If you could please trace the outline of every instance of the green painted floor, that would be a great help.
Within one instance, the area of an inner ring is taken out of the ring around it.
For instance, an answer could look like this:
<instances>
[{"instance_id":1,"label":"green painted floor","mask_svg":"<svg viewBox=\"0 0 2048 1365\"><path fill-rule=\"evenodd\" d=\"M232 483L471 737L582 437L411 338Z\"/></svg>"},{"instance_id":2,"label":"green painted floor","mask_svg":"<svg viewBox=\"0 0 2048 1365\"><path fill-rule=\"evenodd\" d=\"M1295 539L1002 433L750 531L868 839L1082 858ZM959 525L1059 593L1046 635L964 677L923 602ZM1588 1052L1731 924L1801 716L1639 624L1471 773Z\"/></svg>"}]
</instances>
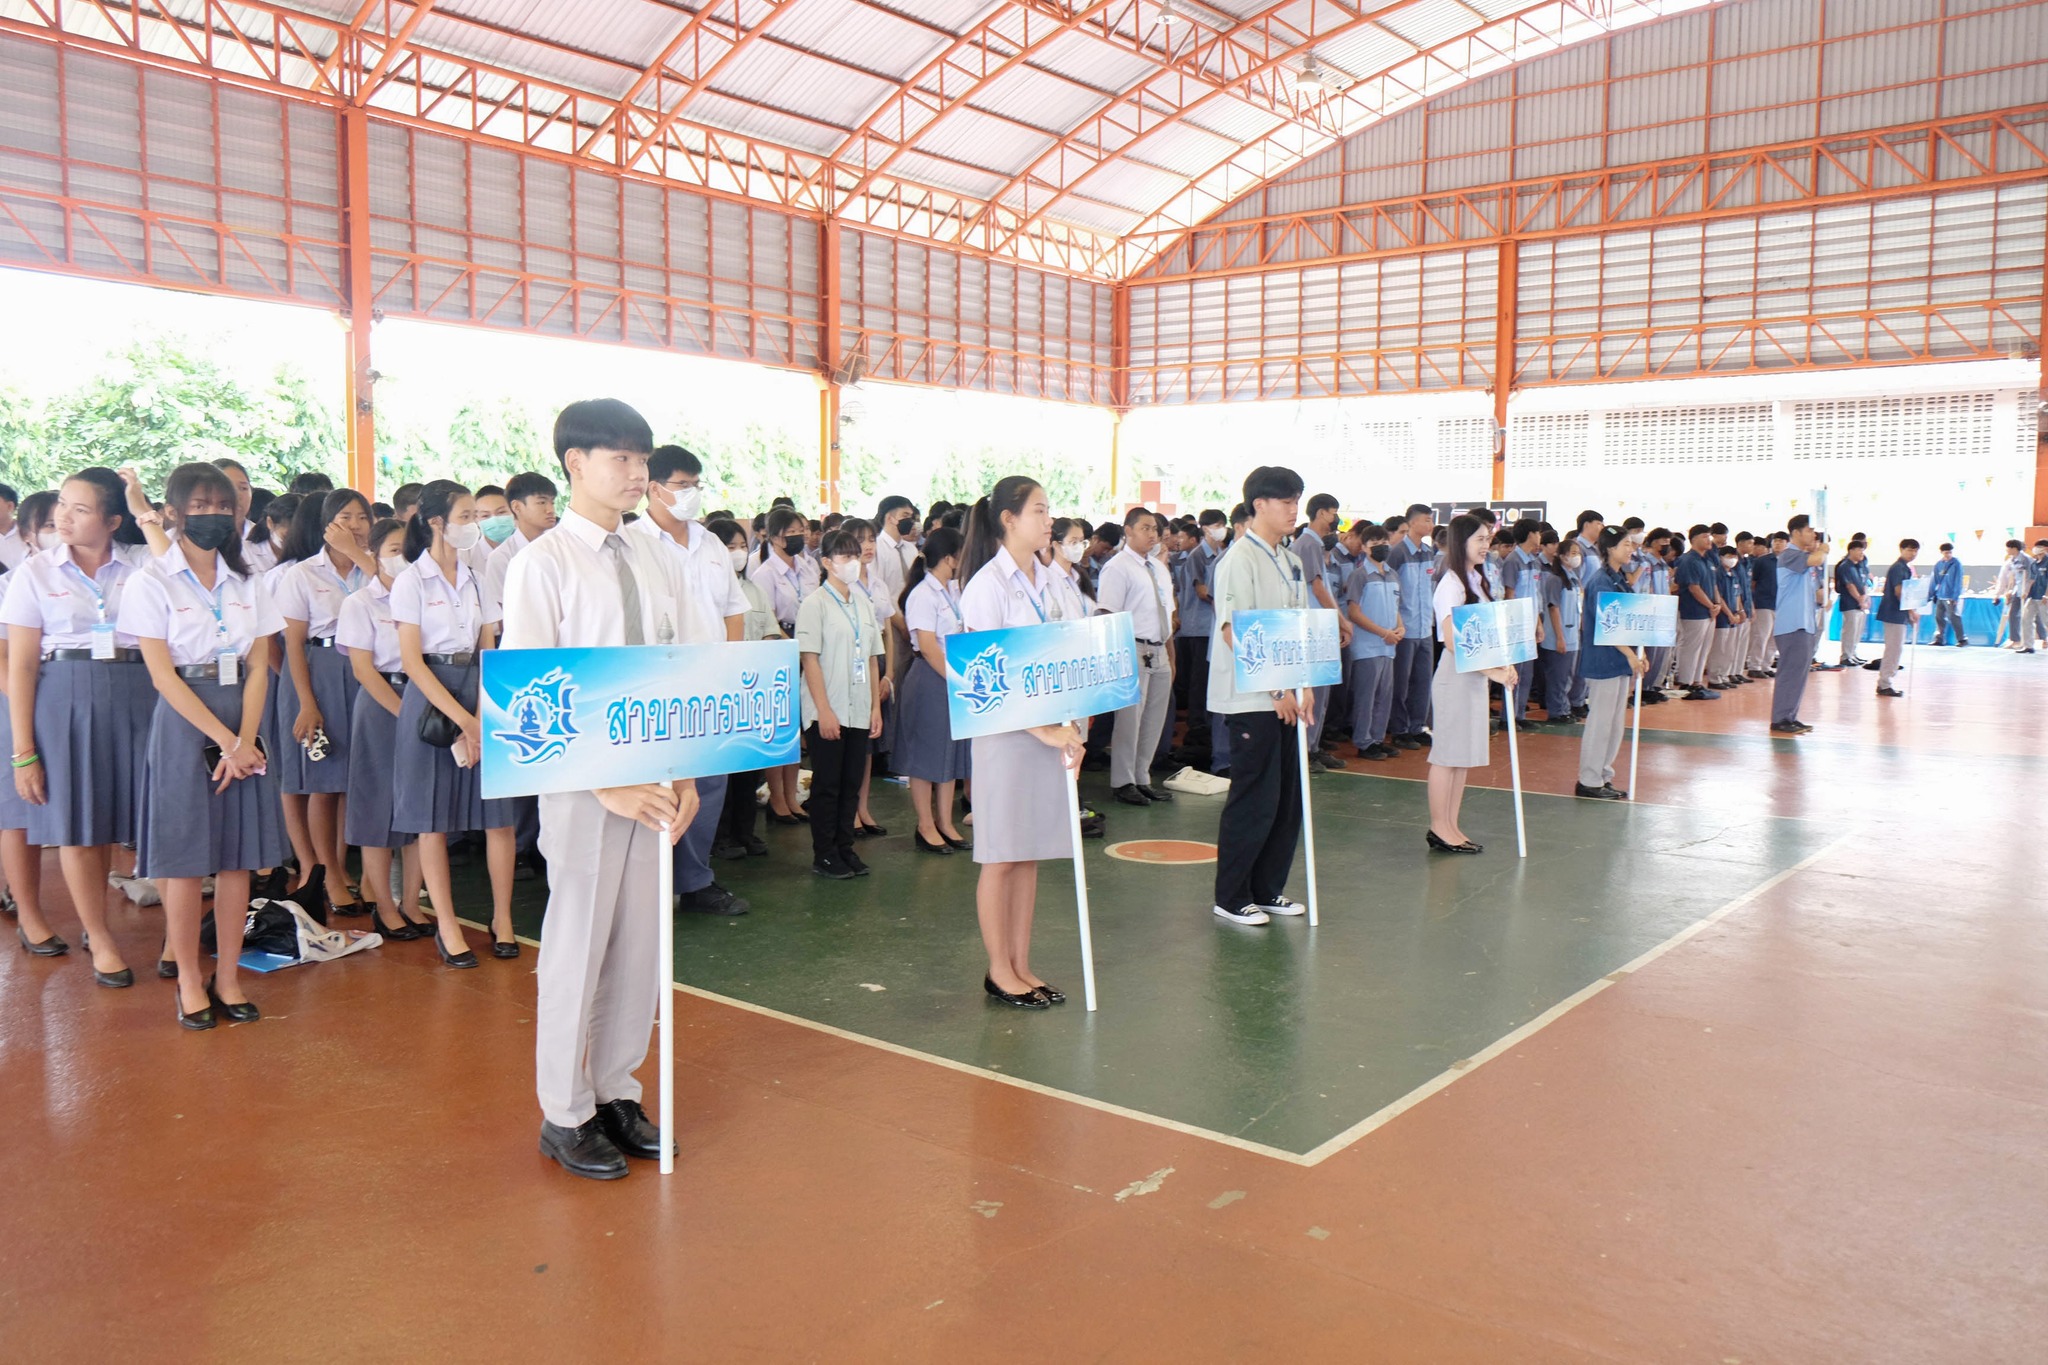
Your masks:
<instances>
[{"instance_id":1,"label":"green painted floor","mask_svg":"<svg viewBox=\"0 0 2048 1365\"><path fill-rule=\"evenodd\" d=\"M742 919L678 916L676 978L687 985L812 1021L1289 1152L1304 1154L1825 845L1838 832L1819 822L1528 796L1530 858L1515 859L1510 797L1474 788L1467 797L1465 828L1489 846L1482 857L1428 856L1422 792L1414 781L1344 775L1315 782L1322 923L1313 931L1300 919L1256 929L1222 924L1210 912L1213 865L1155 866L1112 860L1091 840L1088 858L1100 1011L1084 1012L1070 864L1044 865L1032 965L1071 997L1067 1006L1032 1014L988 1003L980 987L985 965L974 914L972 857L915 854L903 789L878 785L874 810L891 835L862 847L875 875L852 883L825 882L809 873L806 829L769 829L774 856L718 865L720 879L754 903ZM1188 798L1141 812L1110 805L1110 839L1213 838L1221 799ZM539 885L520 884L520 932L536 931ZM1300 858L1289 890L1301 899L1306 879Z\"/></svg>"}]
</instances>

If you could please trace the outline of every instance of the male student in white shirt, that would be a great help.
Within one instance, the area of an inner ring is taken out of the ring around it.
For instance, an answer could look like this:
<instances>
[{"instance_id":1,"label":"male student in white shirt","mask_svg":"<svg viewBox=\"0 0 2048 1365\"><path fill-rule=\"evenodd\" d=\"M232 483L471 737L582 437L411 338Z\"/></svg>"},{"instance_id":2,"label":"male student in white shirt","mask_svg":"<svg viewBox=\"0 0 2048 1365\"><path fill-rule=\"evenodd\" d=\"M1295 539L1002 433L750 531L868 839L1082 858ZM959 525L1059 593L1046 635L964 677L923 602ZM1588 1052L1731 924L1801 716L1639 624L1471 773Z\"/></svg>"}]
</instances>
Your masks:
<instances>
[{"instance_id":1,"label":"male student in white shirt","mask_svg":"<svg viewBox=\"0 0 2048 1365\"><path fill-rule=\"evenodd\" d=\"M550 891L537 970L536 1085L543 1116L540 1150L574 1175L612 1180L627 1175L626 1155L657 1160L664 1140L640 1105L641 1088L633 1073L645 1060L659 997L653 962L662 907L652 905L658 858L681 836L699 809L697 785L686 779L540 797L541 845L549 866ZM555 449L570 485L570 507L555 529L520 552L507 571L502 642L506 649L611 647L638 644L716 642L725 634L688 589L681 559L651 537L621 534L622 516L645 499L652 431L633 408L609 399L572 403L556 418ZM628 576L635 607L628 615Z\"/></svg>"},{"instance_id":2,"label":"male student in white shirt","mask_svg":"<svg viewBox=\"0 0 2048 1365\"><path fill-rule=\"evenodd\" d=\"M1123 804L1141 806L1173 800L1172 793L1151 785L1151 764L1171 708L1174 668L1171 603L1173 595L1170 572L1152 556L1162 528L1158 515L1140 506L1126 513L1122 546L1104 565L1097 589L1097 608L1102 614L1130 613L1137 646L1139 701L1115 713L1111 747L1111 779L1114 797Z\"/></svg>"},{"instance_id":3,"label":"male student in white shirt","mask_svg":"<svg viewBox=\"0 0 2048 1365\"><path fill-rule=\"evenodd\" d=\"M511 477L505 486L505 495L514 524L513 532L490 551L482 577L487 599L502 604L506 577L512 560L530 544L553 527L557 520L556 504L559 494L556 484L543 474L523 472Z\"/></svg>"}]
</instances>

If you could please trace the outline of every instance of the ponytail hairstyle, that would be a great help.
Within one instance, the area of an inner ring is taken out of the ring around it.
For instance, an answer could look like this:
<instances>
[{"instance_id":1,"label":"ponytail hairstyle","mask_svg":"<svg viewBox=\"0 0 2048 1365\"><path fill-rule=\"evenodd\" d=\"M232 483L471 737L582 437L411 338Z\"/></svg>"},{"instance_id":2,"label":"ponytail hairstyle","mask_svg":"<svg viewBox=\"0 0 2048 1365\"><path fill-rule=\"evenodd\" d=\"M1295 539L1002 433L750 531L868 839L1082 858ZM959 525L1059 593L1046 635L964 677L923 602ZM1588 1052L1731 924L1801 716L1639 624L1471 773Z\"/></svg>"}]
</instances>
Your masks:
<instances>
[{"instance_id":1,"label":"ponytail hairstyle","mask_svg":"<svg viewBox=\"0 0 2048 1365\"><path fill-rule=\"evenodd\" d=\"M760 560L765 563L773 556L772 542L778 542L793 530L808 533L808 520L791 506L777 506L768 516L760 548Z\"/></svg>"},{"instance_id":2,"label":"ponytail hairstyle","mask_svg":"<svg viewBox=\"0 0 2048 1365\"><path fill-rule=\"evenodd\" d=\"M905 587L898 600L898 609L902 610L912 592L929 576L931 567L960 554L965 539L957 531L943 524L928 532L922 551L914 561L906 576Z\"/></svg>"},{"instance_id":3,"label":"ponytail hairstyle","mask_svg":"<svg viewBox=\"0 0 2048 1365\"><path fill-rule=\"evenodd\" d=\"M1557 555L1544 557L1543 567L1562 581L1569 583L1569 575L1563 564L1563 553L1561 548ZM1561 545L1561 538L1557 530L1547 525L1541 533L1540 545L1544 546Z\"/></svg>"},{"instance_id":4,"label":"ponytail hairstyle","mask_svg":"<svg viewBox=\"0 0 2048 1365\"><path fill-rule=\"evenodd\" d=\"M238 505L236 492L223 471L209 463L184 463L173 470L167 482L164 495L164 509L182 523L188 506L199 495L210 494L224 502L231 517ZM243 557L240 537L231 535L217 553L233 575L246 578L249 572Z\"/></svg>"},{"instance_id":5,"label":"ponytail hairstyle","mask_svg":"<svg viewBox=\"0 0 2048 1365\"><path fill-rule=\"evenodd\" d=\"M117 545L146 545L146 538L126 506L126 486L115 471L103 466L89 466L73 473L64 481L85 483L96 489L101 515L117 519L111 540Z\"/></svg>"},{"instance_id":6,"label":"ponytail hairstyle","mask_svg":"<svg viewBox=\"0 0 2048 1365\"><path fill-rule=\"evenodd\" d=\"M20 501L17 511L20 537L32 554L39 549L37 542L40 532L51 525L57 498L56 491L42 490L28 495Z\"/></svg>"},{"instance_id":7,"label":"ponytail hairstyle","mask_svg":"<svg viewBox=\"0 0 2048 1365\"><path fill-rule=\"evenodd\" d=\"M394 533L403 534L407 525L393 517L385 517L376 520L370 529L366 549L373 559L380 561L379 567L381 571L381 556L379 549L388 537Z\"/></svg>"},{"instance_id":8,"label":"ponytail hairstyle","mask_svg":"<svg viewBox=\"0 0 2048 1365\"><path fill-rule=\"evenodd\" d=\"M433 532L430 522L439 519L444 523L455 503L471 496L470 490L462 484L449 480L433 480L419 490L414 516L408 521L403 553L408 562L416 561L432 544Z\"/></svg>"},{"instance_id":9,"label":"ponytail hairstyle","mask_svg":"<svg viewBox=\"0 0 2048 1365\"><path fill-rule=\"evenodd\" d=\"M363 508L366 519L371 519L367 499L352 487L327 492L324 496L309 494L303 496L299 510L294 516L281 559L295 561L319 558L326 550L325 536L328 526L353 504Z\"/></svg>"},{"instance_id":10,"label":"ponytail hairstyle","mask_svg":"<svg viewBox=\"0 0 2048 1365\"><path fill-rule=\"evenodd\" d=\"M960 576L970 581L993 557L1005 538L1001 519L1004 514L1019 515L1040 486L1028 476L1012 475L1000 479L989 494L974 503L968 515Z\"/></svg>"},{"instance_id":11,"label":"ponytail hairstyle","mask_svg":"<svg viewBox=\"0 0 2048 1365\"><path fill-rule=\"evenodd\" d=\"M252 543L267 545L275 552L280 552L287 540L289 529L302 501L301 495L284 493L267 501L256 528L260 534L251 538ZM281 552L279 558L281 563L283 559Z\"/></svg>"},{"instance_id":12,"label":"ponytail hairstyle","mask_svg":"<svg viewBox=\"0 0 2048 1365\"><path fill-rule=\"evenodd\" d=\"M1050 552L1056 557L1061 555L1061 543L1072 529L1079 527L1085 539L1093 539L1086 519L1062 517L1054 520L1051 533ZM1085 552L1080 560L1068 566L1074 576L1078 589L1085 598L1093 599L1096 594L1096 574L1090 558Z\"/></svg>"},{"instance_id":13,"label":"ponytail hairstyle","mask_svg":"<svg viewBox=\"0 0 2048 1365\"><path fill-rule=\"evenodd\" d=\"M1439 582L1446 577L1456 577L1469 600L1491 600L1490 589L1483 571L1483 565L1473 563L1466 558L1468 541L1485 526L1479 518L1468 512L1454 517L1449 526L1435 578ZM1472 599L1473 580L1476 576L1479 599Z\"/></svg>"}]
</instances>

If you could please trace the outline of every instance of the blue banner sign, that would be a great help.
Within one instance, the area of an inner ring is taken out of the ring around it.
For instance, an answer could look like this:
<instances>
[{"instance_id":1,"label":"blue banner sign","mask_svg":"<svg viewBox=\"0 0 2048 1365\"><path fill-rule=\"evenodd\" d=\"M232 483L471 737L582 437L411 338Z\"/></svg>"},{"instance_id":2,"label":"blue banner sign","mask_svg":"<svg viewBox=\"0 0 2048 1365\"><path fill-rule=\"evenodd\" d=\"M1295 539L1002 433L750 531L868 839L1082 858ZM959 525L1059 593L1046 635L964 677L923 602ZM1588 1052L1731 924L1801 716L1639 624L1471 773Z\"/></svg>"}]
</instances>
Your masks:
<instances>
[{"instance_id":1,"label":"blue banner sign","mask_svg":"<svg viewBox=\"0 0 2048 1365\"><path fill-rule=\"evenodd\" d=\"M1140 700L1134 630L1127 612L1029 626L947 635L945 641L951 734L955 740L1058 724L1131 706Z\"/></svg>"},{"instance_id":2,"label":"blue banner sign","mask_svg":"<svg viewBox=\"0 0 2048 1365\"><path fill-rule=\"evenodd\" d=\"M1342 680L1342 655L1338 613L1333 609L1251 610L1235 612L1231 617L1235 688L1241 692L1271 692L1334 685Z\"/></svg>"},{"instance_id":3,"label":"blue banner sign","mask_svg":"<svg viewBox=\"0 0 2048 1365\"><path fill-rule=\"evenodd\" d=\"M799 761L800 659L794 640L713 644L534 650L490 650L481 655L482 790L487 799L594 789L765 769Z\"/></svg>"},{"instance_id":4,"label":"blue banner sign","mask_svg":"<svg viewBox=\"0 0 2048 1365\"><path fill-rule=\"evenodd\" d=\"M1454 608L1451 614L1453 633L1451 642L1456 672L1469 672L1532 661L1536 656L1536 599L1520 598L1503 601L1482 602Z\"/></svg>"},{"instance_id":5,"label":"blue banner sign","mask_svg":"<svg viewBox=\"0 0 2048 1365\"><path fill-rule=\"evenodd\" d=\"M1600 646L1658 647L1676 645L1679 600L1670 594L1642 594L1600 593L1597 598L1593 643Z\"/></svg>"},{"instance_id":6,"label":"blue banner sign","mask_svg":"<svg viewBox=\"0 0 2048 1365\"><path fill-rule=\"evenodd\" d=\"M1907 612L1926 612L1929 608L1933 578L1915 576L1900 583L1900 610Z\"/></svg>"}]
</instances>

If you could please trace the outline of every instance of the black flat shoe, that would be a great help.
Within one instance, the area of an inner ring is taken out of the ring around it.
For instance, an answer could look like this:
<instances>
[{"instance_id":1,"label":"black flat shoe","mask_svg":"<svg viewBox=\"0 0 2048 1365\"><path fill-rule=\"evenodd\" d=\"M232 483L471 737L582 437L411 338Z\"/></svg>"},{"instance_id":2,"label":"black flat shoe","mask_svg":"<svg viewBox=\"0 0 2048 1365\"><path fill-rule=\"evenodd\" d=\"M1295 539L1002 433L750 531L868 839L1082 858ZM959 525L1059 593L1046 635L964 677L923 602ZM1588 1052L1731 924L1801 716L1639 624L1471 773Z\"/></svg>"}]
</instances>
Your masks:
<instances>
[{"instance_id":1,"label":"black flat shoe","mask_svg":"<svg viewBox=\"0 0 2048 1365\"><path fill-rule=\"evenodd\" d=\"M857 823L855 833L856 839L867 839L887 836L887 828L878 825Z\"/></svg>"},{"instance_id":2,"label":"black flat shoe","mask_svg":"<svg viewBox=\"0 0 2048 1365\"><path fill-rule=\"evenodd\" d=\"M211 1030L217 1026L209 993L209 1006L188 1014L183 1010L181 998L174 998L174 1003L179 1023L185 1029L197 1031Z\"/></svg>"},{"instance_id":3,"label":"black flat shoe","mask_svg":"<svg viewBox=\"0 0 2048 1365\"><path fill-rule=\"evenodd\" d=\"M351 918L371 915L375 912L372 904L357 901L334 904L330 909L333 916Z\"/></svg>"},{"instance_id":4,"label":"black flat shoe","mask_svg":"<svg viewBox=\"0 0 2048 1365\"><path fill-rule=\"evenodd\" d=\"M167 940L162 949L156 964L157 976L162 979L175 981L178 975L178 967L176 962L167 956L168 950Z\"/></svg>"},{"instance_id":5,"label":"black flat shoe","mask_svg":"<svg viewBox=\"0 0 2048 1365\"><path fill-rule=\"evenodd\" d=\"M112 989L120 989L133 987L135 979L133 970L125 967L115 972L103 972L95 967L92 972L96 985Z\"/></svg>"},{"instance_id":6,"label":"black flat shoe","mask_svg":"<svg viewBox=\"0 0 2048 1365\"><path fill-rule=\"evenodd\" d=\"M1042 984L1034 988L1035 993L1053 1005L1065 1004L1066 996L1056 988L1048 984Z\"/></svg>"},{"instance_id":7,"label":"black flat shoe","mask_svg":"<svg viewBox=\"0 0 2048 1365\"><path fill-rule=\"evenodd\" d=\"M229 1022L242 1023L259 1021L261 1017L260 1010L253 1002L227 1003L218 996L214 988L214 979L210 977L206 983L210 1004L209 1012L224 1015Z\"/></svg>"},{"instance_id":8,"label":"black flat shoe","mask_svg":"<svg viewBox=\"0 0 2048 1365\"><path fill-rule=\"evenodd\" d=\"M953 853L953 847L947 842L943 841L935 843L928 841L919 833L914 834L915 846L918 852L949 856Z\"/></svg>"},{"instance_id":9,"label":"black flat shoe","mask_svg":"<svg viewBox=\"0 0 2048 1365\"><path fill-rule=\"evenodd\" d=\"M989 997L1002 1003L1020 1008L1031 1009L1048 1009L1051 1002L1034 989L1021 993L1009 993L996 986L991 977L985 977L984 984L985 991Z\"/></svg>"},{"instance_id":10,"label":"black flat shoe","mask_svg":"<svg viewBox=\"0 0 2048 1365\"><path fill-rule=\"evenodd\" d=\"M512 960L520 957L522 946L516 939L500 940L493 935L491 950L493 957L502 960Z\"/></svg>"},{"instance_id":11,"label":"black flat shoe","mask_svg":"<svg viewBox=\"0 0 2048 1365\"><path fill-rule=\"evenodd\" d=\"M412 941L426 936L434 932L433 926L414 921L405 920L401 911L401 919L405 921L398 927L386 927L379 918L373 918L373 929L389 941Z\"/></svg>"},{"instance_id":12,"label":"black flat shoe","mask_svg":"<svg viewBox=\"0 0 2048 1365\"><path fill-rule=\"evenodd\" d=\"M766 815L771 824L786 826L799 826L808 824L807 818L794 815L782 814L770 810Z\"/></svg>"},{"instance_id":13,"label":"black flat shoe","mask_svg":"<svg viewBox=\"0 0 2048 1365\"><path fill-rule=\"evenodd\" d=\"M69 950L69 944L54 933L39 942L31 942L23 929L17 926L16 933L21 946L32 955L40 957L55 957L65 955Z\"/></svg>"},{"instance_id":14,"label":"black flat shoe","mask_svg":"<svg viewBox=\"0 0 2048 1365\"><path fill-rule=\"evenodd\" d=\"M950 848L960 851L968 851L972 849L971 841L961 838L956 838L941 834L941 839Z\"/></svg>"},{"instance_id":15,"label":"black flat shoe","mask_svg":"<svg viewBox=\"0 0 2048 1365\"><path fill-rule=\"evenodd\" d=\"M1433 850L1447 853L1470 854L1482 853L1482 847L1469 839L1463 843L1454 845L1443 839L1432 831L1427 831L1426 836L1427 845Z\"/></svg>"},{"instance_id":16,"label":"black flat shoe","mask_svg":"<svg viewBox=\"0 0 2048 1365\"><path fill-rule=\"evenodd\" d=\"M466 950L458 954L450 954L436 931L434 938L435 948L444 966L455 969L468 969L478 967L480 963L473 950Z\"/></svg>"}]
</instances>

